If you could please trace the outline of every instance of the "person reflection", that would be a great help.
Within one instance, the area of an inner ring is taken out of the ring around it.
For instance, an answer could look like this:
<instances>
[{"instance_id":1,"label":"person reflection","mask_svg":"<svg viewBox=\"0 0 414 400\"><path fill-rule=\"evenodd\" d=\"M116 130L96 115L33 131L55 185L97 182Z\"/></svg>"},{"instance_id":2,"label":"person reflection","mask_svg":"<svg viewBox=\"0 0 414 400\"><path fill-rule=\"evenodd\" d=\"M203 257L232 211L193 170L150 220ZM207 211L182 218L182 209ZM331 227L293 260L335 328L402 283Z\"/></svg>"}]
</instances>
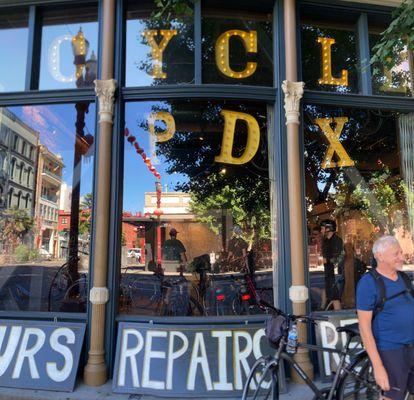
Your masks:
<instances>
[{"instance_id":1,"label":"person reflection","mask_svg":"<svg viewBox=\"0 0 414 400\"><path fill-rule=\"evenodd\" d=\"M186 249L181 241L177 239L178 232L175 228L171 228L169 234L171 239L166 240L162 248L162 254L163 260L176 262L179 264L181 272L183 271L187 262Z\"/></svg>"},{"instance_id":2,"label":"person reflection","mask_svg":"<svg viewBox=\"0 0 414 400\"><path fill-rule=\"evenodd\" d=\"M355 308L355 295L356 287L357 283L366 270L366 265L358 258L356 256L353 244L348 241L344 246L344 250L345 254L343 259L340 263L338 267L338 271L340 275L342 275L344 281L342 297L341 296L342 303L343 308Z\"/></svg>"},{"instance_id":3,"label":"person reflection","mask_svg":"<svg viewBox=\"0 0 414 400\"><path fill-rule=\"evenodd\" d=\"M337 310L341 309L340 296L338 286L335 281L335 266L337 266L343 256L343 241L336 233L336 222L329 219L327 219L321 222L321 231L323 235L322 250L324 269L324 274L326 297L326 303L328 307L331 302L334 309Z\"/></svg>"},{"instance_id":4,"label":"person reflection","mask_svg":"<svg viewBox=\"0 0 414 400\"><path fill-rule=\"evenodd\" d=\"M241 236L243 232L239 226L235 225L233 228L233 233L232 237L229 241L228 246L228 262L232 270L242 270L245 265L246 258L247 256L248 244Z\"/></svg>"}]
</instances>

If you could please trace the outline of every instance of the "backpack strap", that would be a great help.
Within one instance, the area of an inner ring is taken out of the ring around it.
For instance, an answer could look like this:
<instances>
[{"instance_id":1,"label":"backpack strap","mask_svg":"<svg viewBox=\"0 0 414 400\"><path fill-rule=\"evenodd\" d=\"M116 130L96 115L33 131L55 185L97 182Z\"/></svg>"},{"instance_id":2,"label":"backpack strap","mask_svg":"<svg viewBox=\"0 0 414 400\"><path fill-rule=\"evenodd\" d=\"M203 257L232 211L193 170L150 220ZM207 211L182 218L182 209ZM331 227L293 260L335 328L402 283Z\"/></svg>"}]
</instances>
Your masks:
<instances>
[{"instance_id":1,"label":"backpack strap","mask_svg":"<svg viewBox=\"0 0 414 400\"><path fill-rule=\"evenodd\" d=\"M410 277L405 272L401 271L397 271L398 274L402 279L405 285L407 293L408 292L414 299L414 288L411 281Z\"/></svg>"},{"instance_id":2,"label":"backpack strap","mask_svg":"<svg viewBox=\"0 0 414 400\"><path fill-rule=\"evenodd\" d=\"M375 307L373 311L373 320L377 314L384 309L384 305L387 299L386 296L385 284L381 276L376 270L377 269L370 269L368 272L373 278L379 294L378 299L375 305Z\"/></svg>"}]
</instances>

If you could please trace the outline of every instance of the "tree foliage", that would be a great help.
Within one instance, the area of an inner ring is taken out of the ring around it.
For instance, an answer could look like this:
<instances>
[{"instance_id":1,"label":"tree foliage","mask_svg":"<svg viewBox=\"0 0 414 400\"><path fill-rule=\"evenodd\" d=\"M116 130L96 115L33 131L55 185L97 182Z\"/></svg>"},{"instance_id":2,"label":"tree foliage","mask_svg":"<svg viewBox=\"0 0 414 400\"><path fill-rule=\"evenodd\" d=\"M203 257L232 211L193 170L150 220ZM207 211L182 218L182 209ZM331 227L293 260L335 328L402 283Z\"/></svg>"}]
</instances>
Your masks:
<instances>
[{"instance_id":1,"label":"tree foliage","mask_svg":"<svg viewBox=\"0 0 414 400\"><path fill-rule=\"evenodd\" d=\"M34 225L34 219L30 216L26 210L19 209L15 208L10 208L5 210L2 214L2 218L0 218L0 240L9 245L12 250L21 242L25 235L33 229Z\"/></svg>"},{"instance_id":2,"label":"tree foliage","mask_svg":"<svg viewBox=\"0 0 414 400\"><path fill-rule=\"evenodd\" d=\"M373 48L374 54L371 59L371 64L382 63L386 68L391 69L398 64L398 55L406 50L410 51L414 51L414 0L405 0L399 7L395 9L392 15L393 19L387 29L380 34L380 39Z\"/></svg>"}]
</instances>

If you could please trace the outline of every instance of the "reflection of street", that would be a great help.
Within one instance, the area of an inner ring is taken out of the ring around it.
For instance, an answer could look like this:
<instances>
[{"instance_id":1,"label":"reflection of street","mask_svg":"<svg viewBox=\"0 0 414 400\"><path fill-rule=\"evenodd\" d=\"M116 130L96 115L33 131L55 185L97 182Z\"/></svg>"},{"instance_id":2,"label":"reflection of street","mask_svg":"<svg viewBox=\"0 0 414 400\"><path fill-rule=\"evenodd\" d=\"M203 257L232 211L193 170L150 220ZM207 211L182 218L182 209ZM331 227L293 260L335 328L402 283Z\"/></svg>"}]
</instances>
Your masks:
<instances>
[{"instance_id":1,"label":"reflection of street","mask_svg":"<svg viewBox=\"0 0 414 400\"><path fill-rule=\"evenodd\" d=\"M60 284L54 286L54 291L51 300L50 295L52 284L55 281L62 264L55 261L43 261L34 263L5 264L0 266L0 309L6 310L23 311L63 311L68 307L69 299L67 299L68 282L57 282ZM86 299L87 287L88 262L86 259L80 262L80 273L83 278L79 283L81 295L79 299L71 307L76 308Z\"/></svg>"}]
</instances>

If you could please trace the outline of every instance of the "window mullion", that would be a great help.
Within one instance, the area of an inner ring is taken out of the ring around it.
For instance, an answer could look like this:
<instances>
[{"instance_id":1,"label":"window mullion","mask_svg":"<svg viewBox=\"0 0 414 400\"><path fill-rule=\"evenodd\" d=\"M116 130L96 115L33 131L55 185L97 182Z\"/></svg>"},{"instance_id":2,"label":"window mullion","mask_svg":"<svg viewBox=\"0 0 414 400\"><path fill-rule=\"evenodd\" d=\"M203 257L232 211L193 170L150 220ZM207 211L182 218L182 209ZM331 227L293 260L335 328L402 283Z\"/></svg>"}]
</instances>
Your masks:
<instances>
[{"instance_id":1,"label":"window mullion","mask_svg":"<svg viewBox=\"0 0 414 400\"><path fill-rule=\"evenodd\" d=\"M358 63L359 85L359 89L361 94L367 95L371 95L372 93L371 71L370 64L370 59L369 38L367 13L361 13L357 23L357 41Z\"/></svg>"},{"instance_id":2,"label":"window mullion","mask_svg":"<svg viewBox=\"0 0 414 400\"><path fill-rule=\"evenodd\" d=\"M39 10L37 6L31 5L29 10L29 26L28 49L27 58L26 75L25 90L34 90L38 89L39 76L40 58L41 35L41 31Z\"/></svg>"},{"instance_id":3,"label":"window mullion","mask_svg":"<svg viewBox=\"0 0 414 400\"><path fill-rule=\"evenodd\" d=\"M201 0L197 0L194 4L194 37L195 49L194 53L195 61L195 84L202 84L202 47L201 16Z\"/></svg>"}]
</instances>

